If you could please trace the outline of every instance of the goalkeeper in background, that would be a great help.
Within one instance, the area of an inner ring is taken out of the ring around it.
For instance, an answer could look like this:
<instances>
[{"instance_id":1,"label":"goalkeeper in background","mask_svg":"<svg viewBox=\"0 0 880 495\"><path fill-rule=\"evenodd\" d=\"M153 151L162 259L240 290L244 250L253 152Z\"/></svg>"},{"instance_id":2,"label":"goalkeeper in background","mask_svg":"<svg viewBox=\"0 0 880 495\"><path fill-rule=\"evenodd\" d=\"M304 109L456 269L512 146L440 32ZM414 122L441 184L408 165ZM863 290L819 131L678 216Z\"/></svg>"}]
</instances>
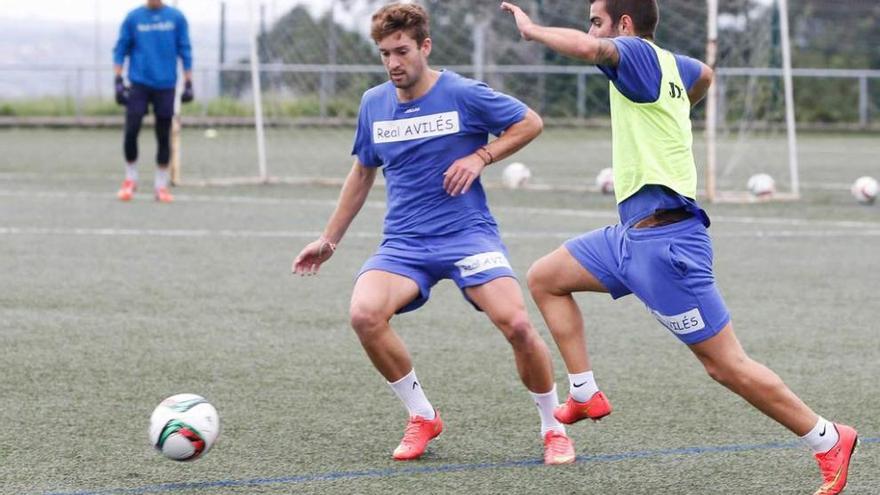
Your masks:
<instances>
[{"instance_id":1,"label":"goalkeeper in background","mask_svg":"<svg viewBox=\"0 0 880 495\"><path fill-rule=\"evenodd\" d=\"M692 150L690 108L704 97L713 79L713 71L701 62L669 52L656 45L653 40L659 14L656 0L590 0L589 34L578 30L538 26L516 5L504 2L500 7L513 15L522 38L543 44L559 53L596 65L610 80L614 183L620 223L578 236L534 263L528 274L529 288L556 341L569 372L570 397L556 412L556 418L567 425L586 418L597 419L612 412L610 403L596 385L586 347L582 315L571 293L585 291L609 293L615 299L633 293L644 302L655 318L691 349L711 377L799 436L813 450L825 482L815 495L838 494L846 485L850 458L858 441L856 431L848 426L832 423L815 414L771 370L747 356L734 333L729 313L714 281L712 244L707 231L710 219L696 201L696 170Z\"/></svg>"},{"instance_id":2,"label":"goalkeeper in background","mask_svg":"<svg viewBox=\"0 0 880 495\"><path fill-rule=\"evenodd\" d=\"M138 138L143 118L151 104L155 118L155 131L158 147L156 159L157 167L154 183L155 200L166 203L172 202L173 198L169 191L170 134L174 112L178 57L183 61L185 88L180 100L185 103L193 100L191 77L192 58L187 22L183 14L176 8L164 5L161 0L147 0L146 5L133 10L127 15L121 26L118 40L114 48L113 57L115 77L115 94L117 103L126 107L124 142L125 170L125 179L117 195L121 201L131 200L137 187L138 175L136 162L138 157ZM125 57L129 57L128 76L131 86L126 86L123 77L123 66Z\"/></svg>"}]
</instances>

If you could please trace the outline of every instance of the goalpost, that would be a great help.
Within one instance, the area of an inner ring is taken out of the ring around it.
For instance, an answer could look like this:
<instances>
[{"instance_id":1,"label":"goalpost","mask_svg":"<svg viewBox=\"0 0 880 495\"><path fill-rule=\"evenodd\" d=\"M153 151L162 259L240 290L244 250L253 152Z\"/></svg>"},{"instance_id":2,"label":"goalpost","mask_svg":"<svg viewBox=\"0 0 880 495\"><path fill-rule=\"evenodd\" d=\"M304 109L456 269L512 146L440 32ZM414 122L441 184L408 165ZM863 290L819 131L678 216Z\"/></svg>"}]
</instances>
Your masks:
<instances>
[{"instance_id":1,"label":"goalpost","mask_svg":"<svg viewBox=\"0 0 880 495\"><path fill-rule=\"evenodd\" d=\"M751 67L731 68L718 66L719 0L707 0L707 30L706 63L716 71L716 83L711 87L706 99L706 139L705 196L709 202L739 202L756 200L744 188L746 184L742 181L736 186L728 182L719 187L719 179L727 175L739 165L734 157L723 166L719 164L718 153L719 125L726 125L719 113L719 104L725 90L724 77L745 77L747 86L757 85L756 78L781 78L783 87L784 123L786 134L786 149L785 154L787 170L760 160L758 168L752 168L755 173L771 173L775 180L786 179L788 187L786 191L779 189L772 195L761 199L794 200L800 199L800 186L797 153L796 127L787 0L774 0L778 22L778 32L770 32L768 36L778 38L780 67ZM752 131L748 127L750 117L744 114L738 130L741 135ZM745 11L739 15L748 17L755 14ZM737 19L728 19L732 24ZM739 135L738 140L742 142L743 138Z\"/></svg>"}]
</instances>

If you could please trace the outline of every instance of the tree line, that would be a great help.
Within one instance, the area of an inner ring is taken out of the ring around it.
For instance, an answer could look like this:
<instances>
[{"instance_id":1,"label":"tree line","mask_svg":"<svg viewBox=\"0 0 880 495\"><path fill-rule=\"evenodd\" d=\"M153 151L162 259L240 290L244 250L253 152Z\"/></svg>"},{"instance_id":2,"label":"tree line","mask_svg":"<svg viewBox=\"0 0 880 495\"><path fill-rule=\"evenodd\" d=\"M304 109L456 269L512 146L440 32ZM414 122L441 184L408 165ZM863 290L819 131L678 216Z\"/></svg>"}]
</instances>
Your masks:
<instances>
[{"instance_id":1,"label":"tree line","mask_svg":"<svg viewBox=\"0 0 880 495\"><path fill-rule=\"evenodd\" d=\"M794 68L880 69L880 29L880 3L873 0L789 0L790 33ZM511 19L499 12L496 0L427 0L422 2L431 15L431 37L435 41L430 63L436 67L471 65L475 56L475 32L481 33L485 48L481 55L485 65L577 65L581 62L562 57L534 43L522 43ZM343 26L328 13L316 18L303 6L292 8L259 37L259 57L262 64L376 65L380 62L374 44L367 34ZM727 0L719 3L719 67L780 67L779 20L776 7L765 0ZM332 114L349 115L356 111L358 98L364 90L385 80L384 74L265 74L263 78L264 89L290 99L329 99ZM706 44L706 3L693 0L660 0L661 16L656 39L661 46L703 60ZM858 106L840 101L858 101L858 86L851 80L796 80L798 120L830 122L851 120ZM518 95L529 94L528 103L553 116L573 116L575 76L510 75L486 74L485 78L491 85ZM528 0L520 3L539 23L587 30L589 2L585 0ZM583 90L591 112L607 112L607 81L591 77ZM749 81L749 96L754 107L761 99L780 98L779 81ZM224 89L233 96L247 91L250 76L240 73L224 74ZM744 110L735 108L739 90L731 88L731 118L737 118ZM374 0L362 0L358 5L369 13L386 2ZM880 102L880 88L871 88L871 98L874 109ZM345 8L353 8L357 1L337 0ZM762 115L753 118L774 118L778 115ZM764 105L772 109L781 105Z\"/></svg>"}]
</instances>

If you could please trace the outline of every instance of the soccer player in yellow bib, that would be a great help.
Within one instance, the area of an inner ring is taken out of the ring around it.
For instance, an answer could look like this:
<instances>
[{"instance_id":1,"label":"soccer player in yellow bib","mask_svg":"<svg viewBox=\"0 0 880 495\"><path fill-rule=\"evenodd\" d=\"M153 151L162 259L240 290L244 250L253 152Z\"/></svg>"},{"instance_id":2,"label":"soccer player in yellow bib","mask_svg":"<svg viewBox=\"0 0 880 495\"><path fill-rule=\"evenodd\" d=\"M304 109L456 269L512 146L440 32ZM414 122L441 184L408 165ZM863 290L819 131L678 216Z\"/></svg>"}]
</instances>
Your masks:
<instances>
[{"instance_id":1,"label":"soccer player in yellow bib","mask_svg":"<svg viewBox=\"0 0 880 495\"><path fill-rule=\"evenodd\" d=\"M611 413L611 404L597 386L587 352L582 315L571 293L584 291L609 293L615 299L632 293L645 303L656 319L691 349L711 377L799 436L813 450L825 481L816 493L822 495L841 493L846 483L850 458L858 441L855 429L828 421L814 413L770 369L747 356L734 333L728 310L714 282L712 244L708 235L709 217L696 201L696 171L692 150L690 108L704 97L712 81L713 71L702 62L664 50L652 41L660 13L656 0L590 0L589 32L536 25L517 5L505 1L500 8L512 14L523 39L543 44L559 53L596 65L610 80L614 183L620 223L576 237L534 263L528 274L529 288L559 348L569 372L570 394L567 402L557 409L556 418L567 425L587 418L596 420Z\"/></svg>"}]
</instances>

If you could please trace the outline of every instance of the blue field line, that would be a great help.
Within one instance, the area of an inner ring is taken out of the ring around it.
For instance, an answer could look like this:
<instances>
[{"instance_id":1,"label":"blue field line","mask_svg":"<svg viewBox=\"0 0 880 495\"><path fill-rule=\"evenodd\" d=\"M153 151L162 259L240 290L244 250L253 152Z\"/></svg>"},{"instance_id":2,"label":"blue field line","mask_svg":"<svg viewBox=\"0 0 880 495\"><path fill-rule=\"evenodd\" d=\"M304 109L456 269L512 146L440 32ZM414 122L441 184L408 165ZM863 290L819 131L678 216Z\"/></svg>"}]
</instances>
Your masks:
<instances>
[{"instance_id":1,"label":"blue field line","mask_svg":"<svg viewBox=\"0 0 880 495\"><path fill-rule=\"evenodd\" d=\"M461 464L352 471L343 471L283 477L179 483L156 484L133 488L124 488L91 490L68 492L50 492L43 495L136 495L152 493L178 492L187 490L274 485L293 485L313 482L375 478L382 478L412 475L525 467L542 466L543 462L540 458L492 463ZM634 451L615 454L586 455L578 456L575 463L598 463L658 457L690 456L708 454L780 449L803 448L801 442L749 444L681 448L673 449ZM863 443L880 443L880 437L859 439Z\"/></svg>"}]
</instances>

